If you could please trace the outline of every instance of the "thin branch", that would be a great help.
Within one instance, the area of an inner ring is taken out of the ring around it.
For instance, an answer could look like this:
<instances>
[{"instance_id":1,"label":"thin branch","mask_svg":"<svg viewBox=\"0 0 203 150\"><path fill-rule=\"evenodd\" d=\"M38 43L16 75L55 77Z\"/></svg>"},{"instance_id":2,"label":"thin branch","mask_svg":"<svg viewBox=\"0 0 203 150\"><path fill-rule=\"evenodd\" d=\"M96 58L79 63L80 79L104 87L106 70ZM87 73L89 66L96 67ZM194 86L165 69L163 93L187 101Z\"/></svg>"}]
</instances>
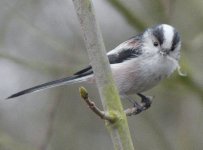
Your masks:
<instances>
[{"instance_id":1,"label":"thin branch","mask_svg":"<svg viewBox=\"0 0 203 150\"><path fill-rule=\"evenodd\" d=\"M130 116L139 114L141 112L137 107L134 107L130 108L125 109L125 111L124 111L126 115L126 116ZM143 106L142 104L141 107Z\"/></svg>"},{"instance_id":2,"label":"thin branch","mask_svg":"<svg viewBox=\"0 0 203 150\"><path fill-rule=\"evenodd\" d=\"M116 117L114 116L107 115L104 111L100 110L93 101L89 98L87 90L83 87L80 87L79 90L81 98L83 99L91 110L102 119L106 120L112 123L114 123L116 121Z\"/></svg>"},{"instance_id":3,"label":"thin branch","mask_svg":"<svg viewBox=\"0 0 203 150\"><path fill-rule=\"evenodd\" d=\"M89 97L88 91L83 87L81 87L80 86L79 91L81 97L86 103L91 110L102 119L106 120L112 123L114 123L115 122L117 118L115 116L111 116L107 114L96 106L96 105ZM147 109L146 106L146 103L142 102L140 103L139 104L140 108L146 108L146 109L141 110L139 109L135 106L134 107L125 109L125 111L124 111L127 117L128 116L136 115Z\"/></svg>"},{"instance_id":4,"label":"thin branch","mask_svg":"<svg viewBox=\"0 0 203 150\"><path fill-rule=\"evenodd\" d=\"M177 76L174 81L174 82L178 82L185 86L190 90L195 93L197 93L201 98L203 103L203 88L196 82L195 81L193 78L194 77L190 74L188 75L186 76L188 77L183 77Z\"/></svg>"},{"instance_id":5,"label":"thin branch","mask_svg":"<svg viewBox=\"0 0 203 150\"><path fill-rule=\"evenodd\" d=\"M6 53L2 53L1 51L0 55L0 59L4 58L5 59L9 60L13 62L21 65L30 68L44 72L50 73L54 74L52 73L60 72L62 70L64 70L58 66L55 66L51 65L51 66L41 62L38 62L25 60L21 58L19 58L15 56L10 55Z\"/></svg>"},{"instance_id":6,"label":"thin branch","mask_svg":"<svg viewBox=\"0 0 203 150\"><path fill-rule=\"evenodd\" d=\"M116 123L111 123L107 122L106 125L109 130L114 146L115 150L134 150L134 149L129 129L126 116L123 109L119 96L118 92L113 79L111 70L108 59L106 55L105 47L104 45L102 36L95 16L95 11L91 0L73 0L73 3L83 32L83 36L91 64L93 69L94 75L97 85L101 99L104 110L107 111L107 114L116 118Z\"/></svg>"},{"instance_id":7,"label":"thin branch","mask_svg":"<svg viewBox=\"0 0 203 150\"><path fill-rule=\"evenodd\" d=\"M62 93L61 95L62 91L60 91L53 97L55 97L54 101L53 101L48 110L48 114L47 112L48 116L47 115L48 119L48 123L45 133L44 139L39 147L39 150L47 150L48 147L54 132L54 123L58 109L59 109L59 105L62 99L62 97L61 99Z\"/></svg>"}]
</instances>

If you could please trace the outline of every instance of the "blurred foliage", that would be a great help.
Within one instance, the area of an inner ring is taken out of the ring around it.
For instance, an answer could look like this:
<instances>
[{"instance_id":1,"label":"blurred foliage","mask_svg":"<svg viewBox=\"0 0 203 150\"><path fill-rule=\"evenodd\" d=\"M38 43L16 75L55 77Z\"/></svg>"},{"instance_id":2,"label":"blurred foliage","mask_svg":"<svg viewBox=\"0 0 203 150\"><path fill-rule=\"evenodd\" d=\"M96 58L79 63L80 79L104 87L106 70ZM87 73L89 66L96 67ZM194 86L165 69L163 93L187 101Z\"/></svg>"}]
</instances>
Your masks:
<instances>
[{"instance_id":1,"label":"blurred foliage","mask_svg":"<svg viewBox=\"0 0 203 150\"><path fill-rule=\"evenodd\" d=\"M147 27L161 23L168 23L176 27L181 34L182 44L182 55L180 64L182 72L186 73L187 77L181 77L175 72L170 78L146 93L155 96L152 106L149 110L137 116L128 118L134 144L139 149L145 150L149 149L158 150L201 150L203 146L203 81L202 74L203 54L202 50L203 30L202 24L203 10L203 1L199 0L190 1L185 0L96 0L94 2L98 19L100 24L107 49L111 49L123 41L142 31ZM64 76L69 75L88 64L88 58L86 52L77 18L71 1L62 0L58 1L52 0L1 0L0 5L0 70L1 82L0 91L1 99L17 91L44 82ZM36 93L21 97L12 101L2 101L0 107L0 150L46 149L48 150L59 149L61 150L66 149L75 150L86 149L91 150L96 149L100 150L113 149L111 141L107 134L102 121L97 118L92 112L87 109L85 104L81 102L78 90L79 85L74 85L70 87L65 86L38 93ZM80 84L87 88L91 96L96 102L100 104L98 93L94 85ZM130 105L128 102L122 101L125 107Z\"/></svg>"},{"instance_id":2,"label":"blurred foliage","mask_svg":"<svg viewBox=\"0 0 203 150\"><path fill-rule=\"evenodd\" d=\"M123 5L121 1L115 0L108 0L109 3L119 11L117 12L120 12L129 24L133 26L134 28L139 30L142 31L147 27L146 24L147 23L142 22L144 21L140 19L132 12L126 7Z\"/></svg>"}]
</instances>

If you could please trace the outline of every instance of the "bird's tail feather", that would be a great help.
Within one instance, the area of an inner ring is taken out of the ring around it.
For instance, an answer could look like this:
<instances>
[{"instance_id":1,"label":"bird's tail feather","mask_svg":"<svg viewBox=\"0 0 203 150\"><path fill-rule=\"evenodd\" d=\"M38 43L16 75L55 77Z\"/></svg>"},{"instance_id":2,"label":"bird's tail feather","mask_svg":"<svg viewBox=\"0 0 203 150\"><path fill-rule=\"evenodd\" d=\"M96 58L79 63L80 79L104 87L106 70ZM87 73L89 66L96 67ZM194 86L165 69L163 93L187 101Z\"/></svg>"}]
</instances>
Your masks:
<instances>
[{"instance_id":1,"label":"bird's tail feather","mask_svg":"<svg viewBox=\"0 0 203 150\"><path fill-rule=\"evenodd\" d=\"M12 95L5 99L9 99L24 95L30 93L36 92L46 89L59 86L64 85L72 84L80 82L85 81L85 80L87 77L88 76L81 77L76 75L72 75L74 76L67 77L52 81L42 84L32 87L16 93Z\"/></svg>"}]
</instances>

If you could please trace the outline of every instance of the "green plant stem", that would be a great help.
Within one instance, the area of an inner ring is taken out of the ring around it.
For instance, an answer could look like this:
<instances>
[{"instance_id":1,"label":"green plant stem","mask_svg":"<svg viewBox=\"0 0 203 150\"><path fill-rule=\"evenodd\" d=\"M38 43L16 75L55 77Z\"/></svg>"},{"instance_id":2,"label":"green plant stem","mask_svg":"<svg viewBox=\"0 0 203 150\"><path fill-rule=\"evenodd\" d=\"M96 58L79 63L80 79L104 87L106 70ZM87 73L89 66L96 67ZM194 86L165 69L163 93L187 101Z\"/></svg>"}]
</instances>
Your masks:
<instances>
[{"instance_id":1,"label":"green plant stem","mask_svg":"<svg viewBox=\"0 0 203 150\"><path fill-rule=\"evenodd\" d=\"M93 68L94 74L99 92L104 110L109 116L114 116L117 120L113 123L106 121L106 126L109 130L114 146L115 150L134 150L133 144L131 138L128 125L126 116L123 109L112 75L108 59L106 55L105 47L103 41L101 33L98 24L96 20L95 13L91 0L73 0L74 6L78 16L79 21L81 26L86 47L89 56L90 62Z\"/></svg>"}]
</instances>

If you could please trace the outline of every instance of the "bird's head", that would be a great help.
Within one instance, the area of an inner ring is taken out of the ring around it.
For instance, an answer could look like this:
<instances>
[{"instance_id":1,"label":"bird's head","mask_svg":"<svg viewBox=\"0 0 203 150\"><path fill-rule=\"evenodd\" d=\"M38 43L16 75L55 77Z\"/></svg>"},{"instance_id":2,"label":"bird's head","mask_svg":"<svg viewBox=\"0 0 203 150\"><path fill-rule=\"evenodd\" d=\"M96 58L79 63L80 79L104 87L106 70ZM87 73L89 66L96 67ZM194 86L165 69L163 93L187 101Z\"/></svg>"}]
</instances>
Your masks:
<instances>
[{"instance_id":1,"label":"bird's head","mask_svg":"<svg viewBox=\"0 0 203 150\"><path fill-rule=\"evenodd\" d=\"M143 45L146 49L146 52L149 53L158 53L163 56L169 56L177 60L179 60L180 56L180 51L181 43L179 34L174 27L171 26L166 24L162 24L155 26L146 30L143 34Z\"/></svg>"}]
</instances>

